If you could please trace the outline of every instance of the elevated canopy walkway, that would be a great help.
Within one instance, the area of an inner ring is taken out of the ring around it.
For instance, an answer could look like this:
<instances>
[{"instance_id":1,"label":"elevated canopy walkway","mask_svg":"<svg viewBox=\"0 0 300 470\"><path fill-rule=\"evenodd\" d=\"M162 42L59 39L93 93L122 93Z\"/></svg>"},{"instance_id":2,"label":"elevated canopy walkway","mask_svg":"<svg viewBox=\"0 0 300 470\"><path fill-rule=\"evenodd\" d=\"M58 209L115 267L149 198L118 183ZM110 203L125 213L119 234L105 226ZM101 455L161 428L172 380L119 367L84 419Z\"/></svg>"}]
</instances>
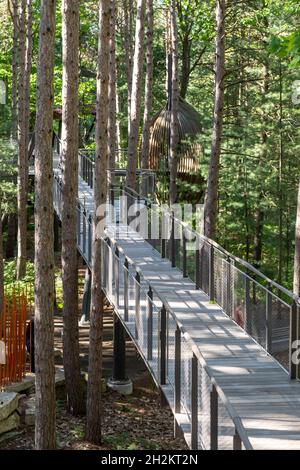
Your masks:
<instances>
[{"instance_id":1,"label":"elevated canopy walkway","mask_svg":"<svg viewBox=\"0 0 300 470\"><path fill-rule=\"evenodd\" d=\"M159 235L163 233L165 223L169 221L170 233L169 240L142 236L131 224L125 206L137 200L133 191L112 189L107 210L106 236L102 240L103 285L107 296L124 327L132 339L156 382L163 392L190 447L196 449L300 449L300 385L296 379L297 367L291 359L296 347L294 342L298 337L299 305L291 293L265 277L249 265L230 255L218 245L195 233L169 214L159 212L145 200L137 196L140 211L144 210L149 216L150 227L154 219L159 221ZM88 179L81 173L79 180L78 209L78 249L89 266L91 262L93 191ZM61 178L57 151L54 155L54 207L59 217L61 210ZM290 366L289 372L271 355L285 354ZM194 235L196 242L192 251L188 246L188 233ZM184 236L177 240L174 235L177 230Z\"/></svg>"}]
</instances>

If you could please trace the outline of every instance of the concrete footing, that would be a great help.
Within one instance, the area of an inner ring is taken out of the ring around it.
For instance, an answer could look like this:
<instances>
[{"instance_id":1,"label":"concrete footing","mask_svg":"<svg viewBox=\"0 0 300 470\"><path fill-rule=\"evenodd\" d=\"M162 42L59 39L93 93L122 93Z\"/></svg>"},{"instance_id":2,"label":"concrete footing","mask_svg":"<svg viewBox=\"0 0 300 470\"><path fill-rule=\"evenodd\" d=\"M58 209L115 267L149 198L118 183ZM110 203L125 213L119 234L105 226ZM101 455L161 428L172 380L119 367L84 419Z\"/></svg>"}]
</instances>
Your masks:
<instances>
[{"instance_id":1,"label":"concrete footing","mask_svg":"<svg viewBox=\"0 0 300 470\"><path fill-rule=\"evenodd\" d=\"M115 380L111 377L107 382L107 386L111 389L123 395L131 395L133 392L133 384L131 380L130 379L122 380L123 381Z\"/></svg>"}]
</instances>

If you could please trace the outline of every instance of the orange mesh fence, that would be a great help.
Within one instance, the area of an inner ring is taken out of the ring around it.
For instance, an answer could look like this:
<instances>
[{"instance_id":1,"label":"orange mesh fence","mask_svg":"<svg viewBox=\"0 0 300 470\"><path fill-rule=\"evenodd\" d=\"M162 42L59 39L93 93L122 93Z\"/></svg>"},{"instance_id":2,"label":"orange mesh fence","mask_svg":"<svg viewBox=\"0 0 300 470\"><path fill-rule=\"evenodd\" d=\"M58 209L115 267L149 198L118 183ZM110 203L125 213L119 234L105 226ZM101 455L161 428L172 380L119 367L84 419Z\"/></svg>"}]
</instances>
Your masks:
<instances>
[{"instance_id":1,"label":"orange mesh fence","mask_svg":"<svg viewBox=\"0 0 300 470\"><path fill-rule=\"evenodd\" d=\"M0 387L3 388L4 386L16 381L20 381L25 377L26 371L26 323L31 311L31 300L31 288L26 288L20 289L15 287L5 293L4 300L3 312L0 312Z\"/></svg>"}]
</instances>

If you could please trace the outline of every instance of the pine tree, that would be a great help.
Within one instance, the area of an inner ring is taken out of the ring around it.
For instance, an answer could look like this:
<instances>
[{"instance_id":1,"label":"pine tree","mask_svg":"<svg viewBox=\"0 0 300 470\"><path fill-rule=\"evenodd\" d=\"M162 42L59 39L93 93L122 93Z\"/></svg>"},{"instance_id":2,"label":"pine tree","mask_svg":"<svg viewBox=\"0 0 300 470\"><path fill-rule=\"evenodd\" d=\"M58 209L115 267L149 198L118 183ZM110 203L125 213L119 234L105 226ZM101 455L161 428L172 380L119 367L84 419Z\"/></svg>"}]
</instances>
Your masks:
<instances>
[{"instance_id":1,"label":"pine tree","mask_svg":"<svg viewBox=\"0 0 300 470\"><path fill-rule=\"evenodd\" d=\"M216 0L216 26L217 30L216 41L215 84L215 99L212 142L210 164L206 195L205 199L204 216L204 231L206 236L214 239L216 227L219 180L219 171L221 147L221 142L223 122L224 100L225 54L225 0Z\"/></svg>"},{"instance_id":2,"label":"pine tree","mask_svg":"<svg viewBox=\"0 0 300 470\"><path fill-rule=\"evenodd\" d=\"M62 270L63 292L63 355L68 405L68 410L75 415L83 414L85 410L84 395L80 369L79 348L78 305L78 274L77 251L77 205L78 183L78 93L79 27L79 0L62 0L62 33L63 55L63 85L62 96L63 100L62 117L62 176L63 180L62 189Z\"/></svg>"},{"instance_id":3,"label":"pine tree","mask_svg":"<svg viewBox=\"0 0 300 470\"><path fill-rule=\"evenodd\" d=\"M130 118L130 126L128 148L128 157L126 181L126 185L135 190L136 176L136 172L138 161L138 154L139 132L141 109L142 74L143 72L144 46L145 16L145 6L146 0L138 0L137 5L136 27L135 42L135 48L133 65L132 84Z\"/></svg>"},{"instance_id":4,"label":"pine tree","mask_svg":"<svg viewBox=\"0 0 300 470\"><path fill-rule=\"evenodd\" d=\"M88 441L97 444L101 444L101 422L102 418L101 405L102 350L103 331L104 294L102 289L101 254L101 234L97 228L103 221L104 213L103 208L106 203L107 193L107 175L108 141L107 129L108 125L108 97L109 75L109 50L110 28L110 12L111 0L100 0L99 5L98 69L97 76L97 100L96 141L96 149L94 175L94 205L95 209L93 231L92 262L91 306L90 319L90 335L89 356L87 402L87 416L86 437Z\"/></svg>"},{"instance_id":5,"label":"pine tree","mask_svg":"<svg viewBox=\"0 0 300 470\"><path fill-rule=\"evenodd\" d=\"M55 391L54 336L53 308L54 300L53 290L54 282L54 252L53 223L53 200L52 187L53 183L52 150L53 102L54 91L53 87L54 65L55 15L56 0L43 0L41 7L40 20L39 49L39 61L37 83L37 96L35 166L35 358L36 370L35 374L36 404L35 445L37 450L46 449L54 449L56 445L55 432L55 416L56 412Z\"/></svg>"}]
</instances>

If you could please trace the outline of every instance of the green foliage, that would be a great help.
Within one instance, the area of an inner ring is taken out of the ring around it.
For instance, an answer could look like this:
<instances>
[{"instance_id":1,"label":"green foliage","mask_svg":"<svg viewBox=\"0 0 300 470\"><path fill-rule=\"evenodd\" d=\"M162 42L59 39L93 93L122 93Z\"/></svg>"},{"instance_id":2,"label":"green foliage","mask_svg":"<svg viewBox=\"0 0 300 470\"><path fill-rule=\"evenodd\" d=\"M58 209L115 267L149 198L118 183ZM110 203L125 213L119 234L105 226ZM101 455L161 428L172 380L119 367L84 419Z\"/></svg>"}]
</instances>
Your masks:
<instances>
[{"instance_id":1,"label":"green foliage","mask_svg":"<svg viewBox=\"0 0 300 470\"><path fill-rule=\"evenodd\" d=\"M16 149L14 145L9 141L4 139L0 139L0 216L5 213L6 214L15 212L16 208L16 175L17 171L16 160Z\"/></svg>"}]
</instances>

